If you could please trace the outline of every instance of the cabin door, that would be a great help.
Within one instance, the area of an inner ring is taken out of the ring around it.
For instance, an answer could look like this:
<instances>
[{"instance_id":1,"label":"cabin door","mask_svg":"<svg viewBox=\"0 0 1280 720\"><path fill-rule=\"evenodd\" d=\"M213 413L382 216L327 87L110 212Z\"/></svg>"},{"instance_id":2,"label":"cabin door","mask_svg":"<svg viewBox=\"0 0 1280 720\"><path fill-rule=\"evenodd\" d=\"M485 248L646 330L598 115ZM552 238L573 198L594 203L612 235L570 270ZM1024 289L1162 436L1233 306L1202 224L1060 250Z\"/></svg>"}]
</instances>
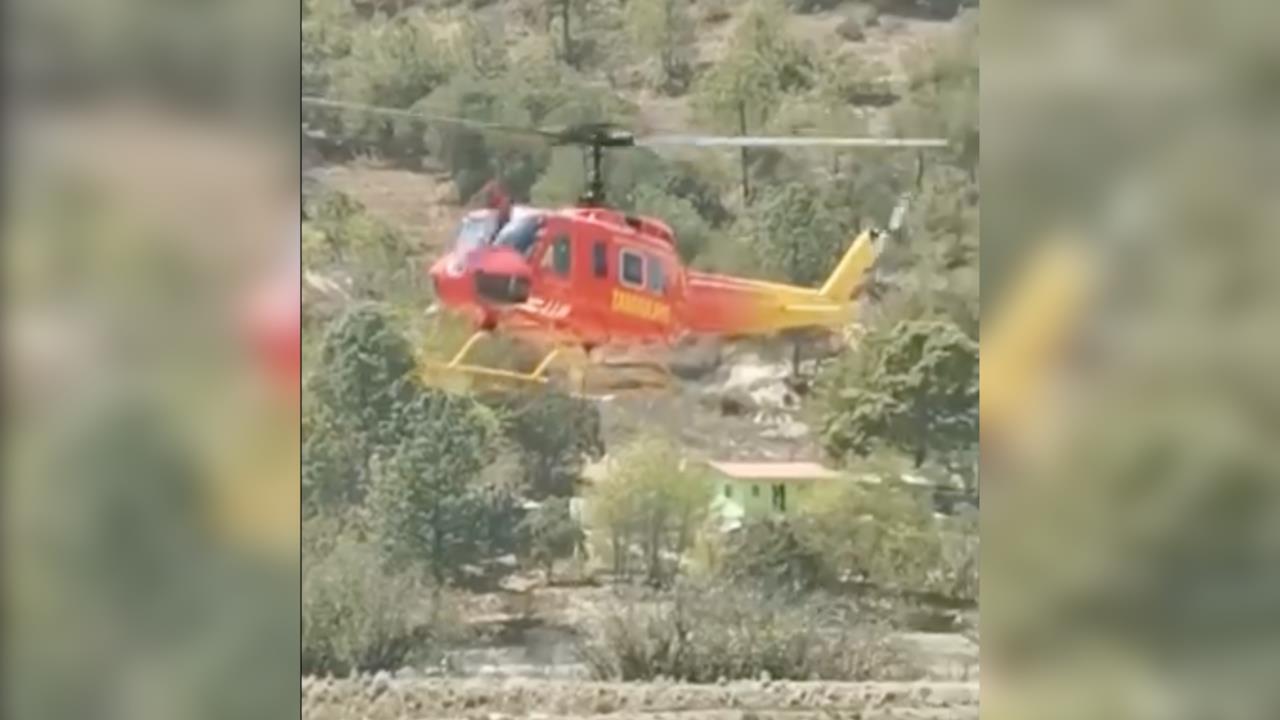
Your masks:
<instances>
[{"instance_id":1,"label":"cabin door","mask_svg":"<svg viewBox=\"0 0 1280 720\"><path fill-rule=\"evenodd\" d=\"M547 245L539 262L538 274L539 282L531 301L541 315L555 321L565 320L574 306L573 282L575 267L573 252L573 243L568 233L556 233Z\"/></svg>"}]
</instances>

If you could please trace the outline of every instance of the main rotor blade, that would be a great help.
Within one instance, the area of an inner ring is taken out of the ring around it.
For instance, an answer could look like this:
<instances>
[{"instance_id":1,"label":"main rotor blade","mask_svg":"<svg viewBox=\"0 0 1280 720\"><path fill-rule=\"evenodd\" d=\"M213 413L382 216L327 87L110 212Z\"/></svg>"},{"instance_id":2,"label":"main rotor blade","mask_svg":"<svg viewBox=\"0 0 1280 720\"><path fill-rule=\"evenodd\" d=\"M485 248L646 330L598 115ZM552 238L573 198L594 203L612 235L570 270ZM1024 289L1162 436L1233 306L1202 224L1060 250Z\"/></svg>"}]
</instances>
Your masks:
<instances>
[{"instance_id":1,"label":"main rotor blade","mask_svg":"<svg viewBox=\"0 0 1280 720\"><path fill-rule=\"evenodd\" d=\"M913 148L946 147L946 139L930 138L884 138L818 137L754 136L666 135L636 137L635 144L643 146L743 147L868 147Z\"/></svg>"},{"instance_id":2,"label":"main rotor blade","mask_svg":"<svg viewBox=\"0 0 1280 720\"><path fill-rule=\"evenodd\" d=\"M358 112L389 117L415 119L430 122L458 125L477 129L541 139L556 140L561 139L561 133L531 128L422 112L413 110L390 108L351 102L304 96L301 100L302 104L317 107Z\"/></svg>"}]
</instances>

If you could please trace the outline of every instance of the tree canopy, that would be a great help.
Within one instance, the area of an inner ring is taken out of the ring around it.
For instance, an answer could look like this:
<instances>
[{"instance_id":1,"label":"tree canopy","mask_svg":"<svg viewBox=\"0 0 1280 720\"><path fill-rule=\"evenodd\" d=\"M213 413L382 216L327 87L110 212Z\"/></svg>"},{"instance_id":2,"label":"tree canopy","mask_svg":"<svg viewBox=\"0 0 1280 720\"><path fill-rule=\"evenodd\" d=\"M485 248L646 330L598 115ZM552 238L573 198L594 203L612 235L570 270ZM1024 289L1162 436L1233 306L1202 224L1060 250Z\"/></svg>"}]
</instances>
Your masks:
<instances>
[{"instance_id":1,"label":"tree canopy","mask_svg":"<svg viewBox=\"0 0 1280 720\"><path fill-rule=\"evenodd\" d=\"M839 381L824 417L823 439L829 453L837 457L866 456L879 447L889 446L907 453L918 467L931 457L945 461L949 455L977 444L978 345L952 324L942 321L903 321L883 336L868 337L861 348L865 356L857 366L857 372L846 374Z\"/></svg>"}]
</instances>

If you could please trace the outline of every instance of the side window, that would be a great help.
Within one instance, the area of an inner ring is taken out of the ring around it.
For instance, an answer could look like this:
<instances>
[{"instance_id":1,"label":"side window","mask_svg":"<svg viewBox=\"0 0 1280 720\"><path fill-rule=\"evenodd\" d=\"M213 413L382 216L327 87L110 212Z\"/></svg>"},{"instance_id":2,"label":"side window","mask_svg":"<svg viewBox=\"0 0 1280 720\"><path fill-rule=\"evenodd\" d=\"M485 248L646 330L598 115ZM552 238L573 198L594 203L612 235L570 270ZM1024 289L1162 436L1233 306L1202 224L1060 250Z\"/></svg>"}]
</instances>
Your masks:
<instances>
[{"instance_id":1,"label":"side window","mask_svg":"<svg viewBox=\"0 0 1280 720\"><path fill-rule=\"evenodd\" d=\"M598 278L608 278L607 245L604 241L595 241L592 248L592 256L593 274Z\"/></svg>"},{"instance_id":2,"label":"side window","mask_svg":"<svg viewBox=\"0 0 1280 720\"><path fill-rule=\"evenodd\" d=\"M622 284L640 288L644 287L644 258L633 251L623 249L620 253L620 279Z\"/></svg>"},{"instance_id":3,"label":"side window","mask_svg":"<svg viewBox=\"0 0 1280 720\"><path fill-rule=\"evenodd\" d=\"M571 249L570 240L567 235L559 235L554 240L542 264L547 267L547 259L551 260L549 267L556 273L564 277L568 277L571 269Z\"/></svg>"},{"instance_id":4,"label":"side window","mask_svg":"<svg viewBox=\"0 0 1280 720\"><path fill-rule=\"evenodd\" d=\"M648 289L654 293L661 294L665 293L665 277L663 265L660 260L652 256L647 257L648 269Z\"/></svg>"}]
</instances>

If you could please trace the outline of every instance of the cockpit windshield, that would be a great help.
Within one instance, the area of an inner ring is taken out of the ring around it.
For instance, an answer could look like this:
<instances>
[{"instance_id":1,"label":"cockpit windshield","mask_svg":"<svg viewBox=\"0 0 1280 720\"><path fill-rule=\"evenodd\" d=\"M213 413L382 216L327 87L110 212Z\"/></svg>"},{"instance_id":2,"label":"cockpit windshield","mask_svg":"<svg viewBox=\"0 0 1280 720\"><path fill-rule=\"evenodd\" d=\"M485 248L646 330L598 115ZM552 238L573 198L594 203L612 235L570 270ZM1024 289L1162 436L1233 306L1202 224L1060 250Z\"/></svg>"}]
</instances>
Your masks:
<instances>
[{"instance_id":1,"label":"cockpit windshield","mask_svg":"<svg viewBox=\"0 0 1280 720\"><path fill-rule=\"evenodd\" d=\"M534 214L515 218L502 228L494 242L498 245L512 247L523 255L528 255L535 242L537 233L542 224L542 216Z\"/></svg>"},{"instance_id":2,"label":"cockpit windshield","mask_svg":"<svg viewBox=\"0 0 1280 720\"><path fill-rule=\"evenodd\" d=\"M455 249L465 252L484 246L494 235L497 231L498 219L495 212L473 212L464 218L458 232L455 242Z\"/></svg>"}]
</instances>

